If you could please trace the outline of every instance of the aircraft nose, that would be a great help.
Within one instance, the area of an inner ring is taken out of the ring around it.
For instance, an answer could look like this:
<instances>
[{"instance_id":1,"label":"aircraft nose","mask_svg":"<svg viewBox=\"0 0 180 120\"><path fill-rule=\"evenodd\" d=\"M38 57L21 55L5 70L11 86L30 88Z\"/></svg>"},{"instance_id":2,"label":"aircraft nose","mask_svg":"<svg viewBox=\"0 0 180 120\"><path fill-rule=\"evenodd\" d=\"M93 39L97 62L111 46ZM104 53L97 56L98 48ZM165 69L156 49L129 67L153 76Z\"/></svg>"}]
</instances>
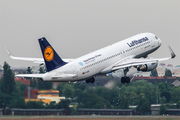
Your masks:
<instances>
[{"instance_id":1,"label":"aircraft nose","mask_svg":"<svg viewBox=\"0 0 180 120\"><path fill-rule=\"evenodd\" d=\"M159 37L158 40L159 45L160 47L162 42L160 38Z\"/></svg>"}]
</instances>

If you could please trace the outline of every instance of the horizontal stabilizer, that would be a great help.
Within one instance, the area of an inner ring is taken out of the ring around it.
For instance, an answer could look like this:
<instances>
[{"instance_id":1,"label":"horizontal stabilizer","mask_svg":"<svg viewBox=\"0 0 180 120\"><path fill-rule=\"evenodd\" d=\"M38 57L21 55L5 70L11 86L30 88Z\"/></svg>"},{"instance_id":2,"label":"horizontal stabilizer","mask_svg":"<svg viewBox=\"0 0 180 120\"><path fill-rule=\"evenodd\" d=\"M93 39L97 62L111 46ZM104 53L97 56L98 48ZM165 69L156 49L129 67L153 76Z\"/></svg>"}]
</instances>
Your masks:
<instances>
[{"instance_id":1,"label":"horizontal stabilizer","mask_svg":"<svg viewBox=\"0 0 180 120\"><path fill-rule=\"evenodd\" d=\"M44 59L42 58L35 58L23 57L19 57L13 56L6 46L5 47L5 48L10 58L13 59L18 60L31 61L34 63L43 64L44 63ZM70 62L74 60L75 59L61 59L66 62Z\"/></svg>"},{"instance_id":2,"label":"horizontal stabilizer","mask_svg":"<svg viewBox=\"0 0 180 120\"><path fill-rule=\"evenodd\" d=\"M21 57L17 57L13 56L6 46L5 47L5 48L10 58L13 59L18 60L31 61L35 63L42 64L40 63L44 63L44 59L42 58L35 58Z\"/></svg>"},{"instance_id":3,"label":"horizontal stabilizer","mask_svg":"<svg viewBox=\"0 0 180 120\"><path fill-rule=\"evenodd\" d=\"M14 76L19 77L29 77L38 78L42 78L44 74L18 74Z\"/></svg>"}]
</instances>

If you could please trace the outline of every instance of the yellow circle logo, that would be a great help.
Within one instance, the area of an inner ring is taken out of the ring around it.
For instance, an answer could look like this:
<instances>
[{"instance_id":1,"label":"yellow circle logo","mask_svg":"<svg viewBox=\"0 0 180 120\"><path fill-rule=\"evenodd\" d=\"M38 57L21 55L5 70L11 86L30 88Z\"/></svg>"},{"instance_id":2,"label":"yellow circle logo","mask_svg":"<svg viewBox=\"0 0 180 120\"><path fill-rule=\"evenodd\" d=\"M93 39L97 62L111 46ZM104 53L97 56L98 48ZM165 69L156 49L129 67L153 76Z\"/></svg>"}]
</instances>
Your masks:
<instances>
[{"instance_id":1,"label":"yellow circle logo","mask_svg":"<svg viewBox=\"0 0 180 120\"><path fill-rule=\"evenodd\" d=\"M54 57L54 52L52 48L53 47L47 46L45 50L44 51L44 56L45 60L50 62Z\"/></svg>"}]
</instances>

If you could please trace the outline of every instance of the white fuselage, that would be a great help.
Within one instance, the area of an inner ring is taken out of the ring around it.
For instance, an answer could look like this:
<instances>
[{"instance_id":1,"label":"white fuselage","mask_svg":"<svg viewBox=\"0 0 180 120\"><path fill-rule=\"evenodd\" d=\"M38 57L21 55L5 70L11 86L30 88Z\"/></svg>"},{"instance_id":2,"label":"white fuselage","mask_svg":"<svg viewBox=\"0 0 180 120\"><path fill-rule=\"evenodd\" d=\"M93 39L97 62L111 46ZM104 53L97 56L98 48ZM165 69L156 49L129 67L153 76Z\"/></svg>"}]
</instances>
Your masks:
<instances>
[{"instance_id":1,"label":"white fuselage","mask_svg":"<svg viewBox=\"0 0 180 120\"><path fill-rule=\"evenodd\" d=\"M60 82L73 81L84 80L92 77L99 74L105 74L113 71L111 71L107 69L108 67L113 65L122 60L125 60L129 58L136 58L145 57L159 48L161 44L161 40L151 33L142 33L126 39L116 43L103 48L73 60L73 61L59 68L46 73L43 77L43 81L56 81ZM71 77L69 76L61 78L61 77L52 78L52 76L55 76L62 75L65 74L76 74L76 76Z\"/></svg>"}]
</instances>

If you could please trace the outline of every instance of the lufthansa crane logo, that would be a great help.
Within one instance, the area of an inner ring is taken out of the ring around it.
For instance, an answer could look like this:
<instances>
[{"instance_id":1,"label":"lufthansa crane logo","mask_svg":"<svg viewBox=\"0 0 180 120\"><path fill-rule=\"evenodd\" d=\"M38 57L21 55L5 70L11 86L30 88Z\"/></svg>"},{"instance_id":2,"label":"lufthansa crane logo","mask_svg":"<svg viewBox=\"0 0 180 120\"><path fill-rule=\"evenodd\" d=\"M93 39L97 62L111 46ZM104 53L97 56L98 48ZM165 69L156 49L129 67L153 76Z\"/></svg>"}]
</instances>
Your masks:
<instances>
[{"instance_id":1,"label":"lufthansa crane logo","mask_svg":"<svg viewBox=\"0 0 180 120\"><path fill-rule=\"evenodd\" d=\"M44 51L44 57L46 61L50 62L54 57L54 52L52 48L53 47L47 46L45 50Z\"/></svg>"}]
</instances>

